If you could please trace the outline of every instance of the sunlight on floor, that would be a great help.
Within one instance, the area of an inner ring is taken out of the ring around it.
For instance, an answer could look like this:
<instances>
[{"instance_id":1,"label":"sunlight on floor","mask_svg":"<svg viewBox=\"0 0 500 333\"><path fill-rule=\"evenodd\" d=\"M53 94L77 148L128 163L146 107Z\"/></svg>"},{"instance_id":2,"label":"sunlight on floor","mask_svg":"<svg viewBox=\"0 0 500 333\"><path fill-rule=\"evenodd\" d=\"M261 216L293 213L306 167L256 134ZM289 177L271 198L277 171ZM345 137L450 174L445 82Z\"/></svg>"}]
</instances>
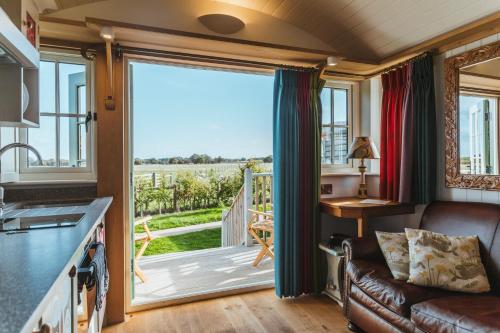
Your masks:
<instances>
[{"instance_id":1,"label":"sunlight on floor","mask_svg":"<svg viewBox=\"0 0 500 333\"><path fill-rule=\"evenodd\" d=\"M140 258L139 265L148 279L145 283L141 283L136 279L134 304L140 304L170 298L176 298L199 293L203 294L213 291L219 291L223 289L232 289L244 286L273 283L274 279L274 262L268 258L264 259L256 268L252 264L260 250L259 246L247 247L236 247L220 248L152 256Z\"/></svg>"}]
</instances>

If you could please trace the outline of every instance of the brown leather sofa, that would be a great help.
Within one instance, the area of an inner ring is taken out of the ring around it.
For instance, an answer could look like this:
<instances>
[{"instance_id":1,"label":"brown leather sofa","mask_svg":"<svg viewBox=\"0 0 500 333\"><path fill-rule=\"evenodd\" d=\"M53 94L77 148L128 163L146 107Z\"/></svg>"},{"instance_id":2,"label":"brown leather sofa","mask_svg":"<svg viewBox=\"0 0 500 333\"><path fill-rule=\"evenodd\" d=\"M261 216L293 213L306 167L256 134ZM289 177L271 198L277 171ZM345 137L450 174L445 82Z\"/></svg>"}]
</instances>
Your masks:
<instances>
[{"instance_id":1,"label":"brown leather sofa","mask_svg":"<svg viewBox=\"0 0 500 333\"><path fill-rule=\"evenodd\" d=\"M479 235L482 260L487 272L492 291L484 294L475 294L445 291L440 289L417 286L393 279L375 238L361 239L351 239L344 241L343 246L346 253L346 260L344 294L344 310L349 322L349 329L370 332L424 332L428 333L463 332L500 332L500 206L491 204L452 202L435 202L427 206L420 222L421 229L457 236Z\"/></svg>"}]
</instances>

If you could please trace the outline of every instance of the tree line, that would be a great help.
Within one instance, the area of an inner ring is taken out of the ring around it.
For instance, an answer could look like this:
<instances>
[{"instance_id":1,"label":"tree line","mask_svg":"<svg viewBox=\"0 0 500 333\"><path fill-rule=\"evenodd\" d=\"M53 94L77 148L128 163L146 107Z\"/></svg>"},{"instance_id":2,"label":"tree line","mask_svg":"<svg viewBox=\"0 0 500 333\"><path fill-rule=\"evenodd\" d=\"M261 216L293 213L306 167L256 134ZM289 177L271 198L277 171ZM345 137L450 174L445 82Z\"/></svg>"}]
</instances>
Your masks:
<instances>
[{"instance_id":1,"label":"tree line","mask_svg":"<svg viewBox=\"0 0 500 333\"><path fill-rule=\"evenodd\" d=\"M193 154L188 157L175 156L177 157L155 158L149 158L145 159L137 158L134 159L134 165L158 164L163 165L167 165L171 164L175 165L180 164L210 164L231 163L244 162L249 161L248 159L243 157L238 159L230 158L224 158L220 156L216 157L212 157L206 154ZM265 163L272 163L272 155L263 157L253 158L251 160L259 161Z\"/></svg>"}]
</instances>

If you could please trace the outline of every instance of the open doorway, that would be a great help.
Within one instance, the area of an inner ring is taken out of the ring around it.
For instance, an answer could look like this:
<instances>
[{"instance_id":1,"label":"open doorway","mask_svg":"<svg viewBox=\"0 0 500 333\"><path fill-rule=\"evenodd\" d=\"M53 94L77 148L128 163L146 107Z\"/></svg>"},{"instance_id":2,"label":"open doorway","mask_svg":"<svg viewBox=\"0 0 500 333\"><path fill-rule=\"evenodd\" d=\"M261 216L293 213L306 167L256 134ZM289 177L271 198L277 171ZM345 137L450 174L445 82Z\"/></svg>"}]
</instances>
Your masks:
<instances>
[{"instance_id":1,"label":"open doorway","mask_svg":"<svg viewBox=\"0 0 500 333\"><path fill-rule=\"evenodd\" d=\"M248 234L246 227L250 218L248 209L268 211L272 208L272 127L273 77L269 75L138 61L130 61L129 66L132 158L133 172L131 185L132 273L133 304L138 305L248 288L268 287L274 283L274 266L272 258L266 256L255 266L255 261L261 251Z\"/></svg>"}]
</instances>

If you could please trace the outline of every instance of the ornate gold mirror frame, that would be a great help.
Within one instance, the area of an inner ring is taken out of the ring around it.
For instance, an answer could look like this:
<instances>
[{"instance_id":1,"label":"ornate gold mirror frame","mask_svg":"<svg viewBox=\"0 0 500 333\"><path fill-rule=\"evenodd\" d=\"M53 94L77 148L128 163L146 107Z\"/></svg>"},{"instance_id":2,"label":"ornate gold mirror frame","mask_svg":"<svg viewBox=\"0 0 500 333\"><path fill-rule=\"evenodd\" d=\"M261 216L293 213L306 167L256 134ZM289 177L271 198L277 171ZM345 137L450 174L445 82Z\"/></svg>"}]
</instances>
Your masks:
<instances>
[{"instance_id":1,"label":"ornate gold mirror frame","mask_svg":"<svg viewBox=\"0 0 500 333\"><path fill-rule=\"evenodd\" d=\"M459 139L458 135L459 107L459 69L465 67L486 61L495 58L500 57L500 42L496 42L446 59L445 62L445 162L445 181L447 187L487 189L494 190L500 190L500 175L485 175L461 174L459 166Z\"/></svg>"}]
</instances>

